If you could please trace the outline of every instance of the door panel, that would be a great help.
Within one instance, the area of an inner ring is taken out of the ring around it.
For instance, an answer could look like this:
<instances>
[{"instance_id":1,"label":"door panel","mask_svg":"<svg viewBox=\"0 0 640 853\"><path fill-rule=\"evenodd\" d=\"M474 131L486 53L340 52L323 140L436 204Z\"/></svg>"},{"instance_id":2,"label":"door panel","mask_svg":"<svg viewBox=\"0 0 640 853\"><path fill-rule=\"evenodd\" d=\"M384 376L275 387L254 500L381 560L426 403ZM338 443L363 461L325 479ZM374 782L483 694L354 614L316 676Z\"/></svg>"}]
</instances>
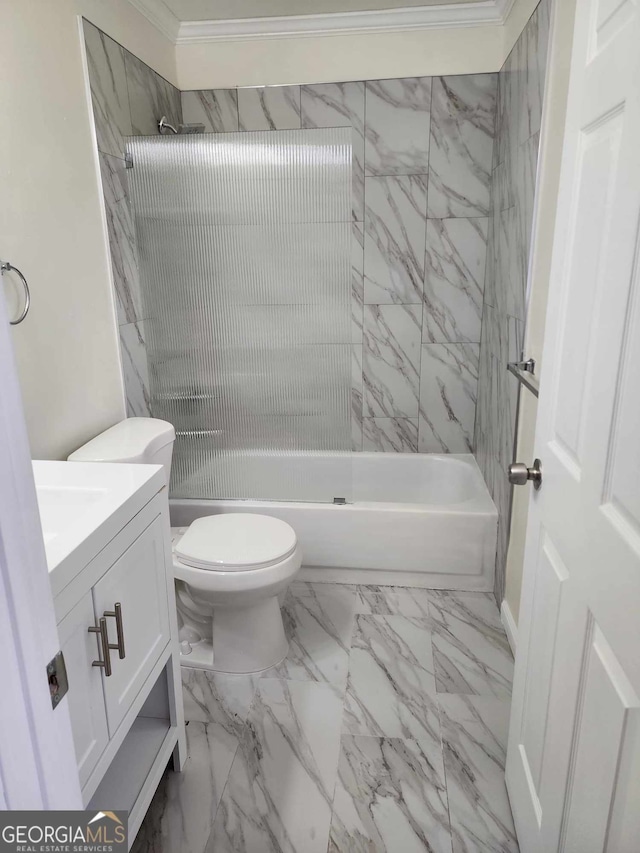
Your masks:
<instances>
[{"instance_id":1,"label":"door panel","mask_svg":"<svg viewBox=\"0 0 640 853\"><path fill-rule=\"evenodd\" d=\"M169 640L169 617L166 585L164 540L161 518L157 517L132 544L93 588L94 605L97 618L108 612L113 612L116 602L121 603L124 634L125 658L120 660L117 649L111 649L112 676L103 676L109 730L112 737L123 717ZM116 620L107 616L110 643L116 644Z\"/></svg>"},{"instance_id":2,"label":"door panel","mask_svg":"<svg viewBox=\"0 0 640 853\"><path fill-rule=\"evenodd\" d=\"M74 742L81 788L84 785L108 743L109 738L101 674L101 670L91 664L101 656L96 634L89 633L88 628L95 625L92 594L88 592L57 626L61 647L65 660L69 683L68 697Z\"/></svg>"},{"instance_id":3,"label":"door panel","mask_svg":"<svg viewBox=\"0 0 640 853\"><path fill-rule=\"evenodd\" d=\"M551 853L555 851L637 853L640 848L640 618L640 382L640 299L638 288L640 201L640 2L631 0L578 0L577 9L536 432L535 455L543 461L543 485L530 504L507 767L507 783L522 853Z\"/></svg>"},{"instance_id":4,"label":"door panel","mask_svg":"<svg viewBox=\"0 0 640 853\"><path fill-rule=\"evenodd\" d=\"M640 713L640 701L603 633L590 615L588 626L588 642L584 657L580 683L574 746L572 752L572 768L565 812L565 825L560 836L564 838L563 849L570 853L582 853L586 850L604 850L617 778L619 762L625 745L625 727L630 714L637 718Z\"/></svg>"}]
</instances>

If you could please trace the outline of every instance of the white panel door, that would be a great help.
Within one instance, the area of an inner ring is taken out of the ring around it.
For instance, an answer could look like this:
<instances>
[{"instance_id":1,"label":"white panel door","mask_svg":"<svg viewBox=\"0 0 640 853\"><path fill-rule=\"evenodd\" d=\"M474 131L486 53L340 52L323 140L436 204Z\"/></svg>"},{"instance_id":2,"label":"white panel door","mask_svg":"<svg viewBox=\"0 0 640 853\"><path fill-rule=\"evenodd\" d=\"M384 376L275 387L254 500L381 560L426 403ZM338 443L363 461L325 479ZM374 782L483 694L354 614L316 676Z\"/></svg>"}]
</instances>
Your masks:
<instances>
[{"instance_id":1,"label":"white panel door","mask_svg":"<svg viewBox=\"0 0 640 853\"><path fill-rule=\"evenodd\" d=\"M96 634L89 633L88 628L95 625L92 592L88 592L58 625L59 640L64 654L69 684L69 705L80 784L84 785L109 741L104 695L100 668L92 666L100 657L101 653Z\"/></svg>"},{"instance_id":2,"label":"white panel door","mask_svg":"<svg viewBox=\"0 0 640 853\"><path fill-rule=\"evenodd\" d=\"M507 782L522 853L552 853L556 851L632 853L640 852L640 377L640 14L638 0L578 0L577 13L535 449L543 464L543 486L531 500L507 768Z\"/></svg>"},{"instance_id":3,"label":"white panel door","mask_svg":"<svg viewBox=\"0 0 640 853\"><path fill-rule=\"evenodd\" d=\"M94 610L97 619L115 611L116 602L121 605L125 657L121 659L117 648L112 648L110 654L112 672L110 676L102 673L109 729L112 737L170 639L170 634L165 559L165 547L162 517L158 516L129 547L93 588ZM114 616L106 616L110 645L117 646L117 625Z\"/></svg>"}]
</instances>

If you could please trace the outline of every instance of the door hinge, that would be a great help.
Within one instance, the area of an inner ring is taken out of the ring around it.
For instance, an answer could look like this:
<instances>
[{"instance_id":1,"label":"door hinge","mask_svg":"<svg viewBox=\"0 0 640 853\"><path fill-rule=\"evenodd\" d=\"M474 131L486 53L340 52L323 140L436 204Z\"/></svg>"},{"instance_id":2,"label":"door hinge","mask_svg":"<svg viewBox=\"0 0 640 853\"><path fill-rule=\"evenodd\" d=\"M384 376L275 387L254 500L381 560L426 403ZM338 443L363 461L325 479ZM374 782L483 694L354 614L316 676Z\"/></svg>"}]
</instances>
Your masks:
<instances>
[{"instance_id":1,"label":"door hinge","mask_svg":"<svg viewBox=\"0 0 640 853\"><path fill-rule=\"evenodd\" d=\"M68 680L65 662L63 652L59 651L51 661L47 664L46 669L52 707L54 710L68 691Z\"/></svg>"}]
</instances>

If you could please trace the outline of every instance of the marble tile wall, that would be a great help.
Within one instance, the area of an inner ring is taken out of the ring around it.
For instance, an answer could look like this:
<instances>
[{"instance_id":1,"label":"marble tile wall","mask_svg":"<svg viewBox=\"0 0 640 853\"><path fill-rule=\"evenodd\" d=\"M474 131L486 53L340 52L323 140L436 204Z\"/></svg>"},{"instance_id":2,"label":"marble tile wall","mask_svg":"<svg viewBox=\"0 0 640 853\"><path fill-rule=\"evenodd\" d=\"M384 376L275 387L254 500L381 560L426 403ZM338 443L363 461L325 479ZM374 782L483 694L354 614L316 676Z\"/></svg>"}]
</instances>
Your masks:
<instances>
[{"instance_id":1,"label":"marble tile wall","mask_svg":"<svg viewBox=\"0 0 640 853\"><path fill-rule=\"evenodd\" d=\"M486 272L482 310L482 333L480 346L477 414L475 428L476 457L499 512L498 547L496 566L495 594L498 602L504 598L504 581L510 522L511 492L506 473L514 452L516 411L519 391L517 381L507 371L507 362L519 359L522 353L526 304L526 290L531 238L539 140L552 0L541 0L498 76L498 106L491 181L492 211L488 224L488 242Z\"/></svg>"},{"instance_id":2,"label":"marble tile wall","mask_svg":"<svg viewBox=\"0 0 640 853\"><path fill-rule=\"evenodd\" d=\"M432 78L410 78L297 86L182 92L184 122L204 122L207 132L351 126L353 137L352 382L352 438L354 450L417 452L471 452L473 445L487 241L492 220L491 186L497 90L497 74Z\"/></svg>"},{"instance_id":3,"label":"marble tile wall","mask_svg":"<svg viewBox=\"0 0 640 853\"><path fill-rule=\"evenodd\" d=\"M128 194L124 154L126 136L156 134L158 119L166 115L170 123L177 125L182 122L182 105L179 91L145 64L91 24L85 20L84 30L89 76L111 256L113 283L119 329L121 357L128 416L145 416L151 415L145 333L145 326L151 319L145 310L139 280L135 231Z\"/></svg>"}]
</instances>

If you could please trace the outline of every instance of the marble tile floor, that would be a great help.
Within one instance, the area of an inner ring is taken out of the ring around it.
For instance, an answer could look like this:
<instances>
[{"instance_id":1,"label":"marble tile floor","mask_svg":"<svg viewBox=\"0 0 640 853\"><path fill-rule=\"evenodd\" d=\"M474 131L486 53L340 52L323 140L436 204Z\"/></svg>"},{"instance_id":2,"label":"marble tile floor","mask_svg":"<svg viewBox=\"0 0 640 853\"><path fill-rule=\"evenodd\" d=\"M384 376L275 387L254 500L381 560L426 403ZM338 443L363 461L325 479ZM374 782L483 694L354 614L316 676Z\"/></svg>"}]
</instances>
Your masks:
<instances>
[{"instance_id":1,"label":"marble tile floor","mask_svg":"<svg viewBox=\"0 0 640 853\"><path fill-rule=\"evenodd\" d=\"M183 774L166 772L133 847L135 853L378 853L483 853L488 850L509 853L519 850L503 778L513 661L492 595L401 588L294 582L282 608L291 651L283 664L258 676L233 676L182 668L189 757Z\"/></svg>"}]
</instances>

